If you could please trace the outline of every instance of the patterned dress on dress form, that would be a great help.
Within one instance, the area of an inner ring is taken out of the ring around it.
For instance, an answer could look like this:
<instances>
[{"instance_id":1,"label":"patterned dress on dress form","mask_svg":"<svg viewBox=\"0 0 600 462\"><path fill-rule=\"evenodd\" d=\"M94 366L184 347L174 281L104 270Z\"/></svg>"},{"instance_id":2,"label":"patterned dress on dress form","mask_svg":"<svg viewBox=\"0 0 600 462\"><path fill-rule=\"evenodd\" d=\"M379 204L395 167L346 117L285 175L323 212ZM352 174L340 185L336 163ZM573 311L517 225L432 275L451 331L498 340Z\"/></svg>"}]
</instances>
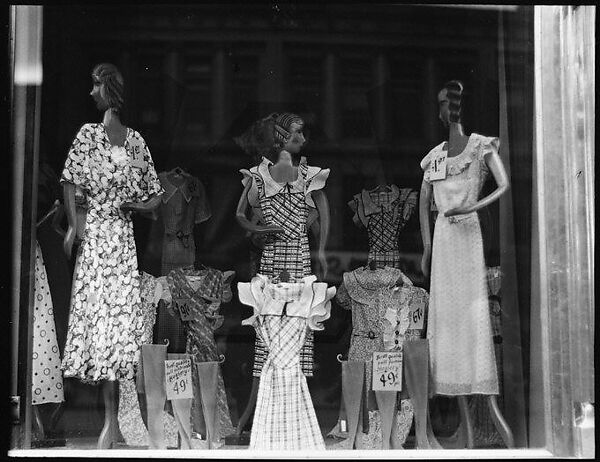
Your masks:
<instances>
[{"instance_id":1,"label":"patterned dress on dress form","mask_svg":"<svg viewBox=\"0 0 600 462\"><path fill-rule=\"evenodd\" d=\"M248 202L262 222L268 225L282 226L284 233L268 239L262 252L259 273L277 279L283 270L288 272L291 282L311 274L310 257L307 229L310 209L316 208L310 192L324 188L330 170L306 165L306 158L302 157L298 167L298 178L292 183L278 183L271 176L269 168L274 164L264 157L260 164L248 170L242 169L244 187L251 180L252 185L248 193ZM308 377L313 376L313 352L314 338L310 331L301 352L301 363L304 374ZM267 353L261 338L256 336L253 375L259 378Z\"/></svg>"},{"instance_id":2,"label":"patterned dress on dress form","mask_svg":"<svg viewBox=\"0 0 600 462\"><path fill-rule=\"evenodd\" d=\"M429 341L432 372L433 392L442 395L498 394L499 390L493 346L482 238L477 212L447 217L443 214L452 208L476 204L488 171L484 156L498 151L499 139L472 133L463 151L456 156L447 158L446 179L431 181L429 167L433 159L444 150L444 142L433 148L421 162L425 181L432 184L435 201L439 211L435 224L432 251L430 303L427 337Z\"/></svg>"},{"instance_id":3,"label":"patterned dress on dress form","mask_svg":"<svg viewBox=\"0 0 600 462\"><path fill-rule=\"evenodd\" d=\"M174 177L177 172L162 172L158 175L165 192L158 210L164 229L162 242L161 275L165 276L175 269L194 265L196 256L196 249L193 231L195 225L208 220L212 215L203 184L193 176L181 170L179 174L181 182L175 182ZM161 342L165 339L169 340L169 352L185 352L185 334L183 325L180 320L170 315L161 305L158 312L156 340Z\"/></svg>"},{"instance_id":4,"label":"patterned dress on dress form","mask_svg":"<svg viewBox=\"0 0 600 462\"><path fill-rule=\"evenodd\" d=\"M223 324L224 318L218 313L222 299L231 299L231 293L229 285L224 280L225 274L218 270L211 268L199 270L189 267L176 269L170 272L167 279L171 302L175 307L175 311L179 317L183 309L188 315L182 321L186 331L186 353L192 356L194 365L203 362L220 360L213 332ZM222 373L218 368L216 397L217 401L218 431L214 436L216 441L234 432L229 410ZM200 386L197 369L194 367L192 378L193 387L192 416L194 431L200 432L199 424L203 421Z\"/></svg>"},{"instance_id":5,"label":"patterned dress on dress form","mask_svg":"<svg viewBox=\"0 0 600 462\"><path fill-rule=\"evenodd\" d=\"M258 275L249 283L238 283L239 298L242 303L253 307L253 315L241 323L253 326L269 350L260 379L256 409L251 432L250 449L267 450L306 450L325 449L324 443L306 381L300 365L300 351L309 330L322 330L322 322L330 317L330 300L335 294L336 288L327 288L327 283L316 283L316 276L309 276L293 283L274 283L266 276Z\"/></svg>"},{"instance_id":6,"label":"patterned dress on dress form","mask_svg":"<svg viewBox=\"0 0 600 462\"><path fill-rule=\"evenodd\" d=\"M141 446L148 446L149 442L148 432L143 421L139 405L137 384L134 379L119 380L119 397L118 420L119 428L127 445L132 447ZM142 271L140 291L143 309L143 328L138 332L140 345L151 344L154 324L156 319L156 310L158 301L162 296L163 289L160 279ZM165 430L165 442L168 447L178 447L178 428L175 419L165 411L163 417L163 426Z\"/></svg>"},{"instance_id":7,"label":"patterned dress on dress form","mask_svg":"<svg viewBox=\"0 0 600 462\"><path fill-rule=\"evenodd\" d=\"M366 228L369 241L369 253L368 260L373 261L380 266L400 267L400 253L398 249L398 242L400 233L410 218L415 208L417 199L417 192L409 188L399 188L395 185L391 185L388 191L377 192L364 190L360 193L355 195L348 205L354 213L353 220L356 225Z\"/></svg>"},{"instance_id":8,"label":"patterned dress on dress form","mask_svg":"<svg viewBox=\"0 0 600 462\"><path fill-rule=\"evenodd\" d=\"M103 123L82 125L70 149L60 181L71 183L84 190L88 203L84 236L78 251L71 301L69 324L62 366L65 377L75 377L85 382L94 383L104 380L132 379L140 353L138 332L143 328L142 304L140 294L140 276L138 271L136 249L130 212L121 210L119 206L125 202L141 202L162 191L149 150L138 132L128 128L124 146L111 145Z\"/></svg>"},{"instance_id":9,"label":"patterned dress on dress form","mask_svg":"<svg viewBox=\"0 0 600 462\"><path fill-rule=\"evenodd\" d=\"M59 403L64 401L63 379L60 367L60 357L55 326L53 307L46 271L40 245L36 241L36 258L35 267L33 333L32 378L32 406L47 403Z\"/></svg>"},{"instance_id":10,"label":"patterned dress on dress form","mask_svg":"<svg viewBox=\"0 0 600 462\"><path fill-rule=\"evenodd\" d=\"M342 308L352 311L352 319L353 333L347 360L366 362L365 379L367 391L363 399L368 411L368 430L363 442L364 448L377 449L382 448L381 420L372 388L372 354L377 351L386 351L396 349L400 343L421 337L422 330L412 329L406 318L410 311L419 305L425 310L428 298L427 292L423 289L413 286L412 282L397 268L386 267L373 270L361 268L343 274L343 282L338 289L336 300ZM402 443L406 440L412 423L413 408L405 389L398 394L396 424L393 430L396 440ZM336 444L338 449L351 449L349 439ZM394 287L399 279L403 284L395 291ZM334 428L330 435L342 434Z\"/></svg>"}]
</instances>

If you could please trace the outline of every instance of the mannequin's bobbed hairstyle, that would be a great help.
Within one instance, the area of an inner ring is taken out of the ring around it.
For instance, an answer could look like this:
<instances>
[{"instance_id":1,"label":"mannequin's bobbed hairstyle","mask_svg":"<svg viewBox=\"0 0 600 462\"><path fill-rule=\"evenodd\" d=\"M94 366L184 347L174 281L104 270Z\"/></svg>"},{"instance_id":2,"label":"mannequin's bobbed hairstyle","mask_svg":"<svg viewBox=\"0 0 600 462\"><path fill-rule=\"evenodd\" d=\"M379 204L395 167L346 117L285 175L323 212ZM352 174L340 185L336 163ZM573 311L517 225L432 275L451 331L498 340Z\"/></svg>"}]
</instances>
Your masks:
<instances>
[{"instance_id":1,"label":"mannequin's bobbed hairstyle","mask_svg":"<svg viewBox=\"0 0 600 462\"><path fill-rule=\"evenodd\" d=\"M120 113L124 105L124 80L122 74L115 65L108 63L102 63L94 66L92 73L92 77L97 79L103 85L100 91L102 96L107 102L109 107Z\"/></svg>"},{"instance_id":2,"label":"mannequin's bobbed hairstyle","mask_svg":"<svg viewBox=\"0 0 600 462\"><path fill-rule=\"evenodd\" d=\"M457 123L461 121L462 95L463 97L464 86L462 82L458 80L450 80L444 84L443 88L446 89L448 99L449 103L448 110L449 108L449 118L450 122Z\"/></svg>"}]
</instances>

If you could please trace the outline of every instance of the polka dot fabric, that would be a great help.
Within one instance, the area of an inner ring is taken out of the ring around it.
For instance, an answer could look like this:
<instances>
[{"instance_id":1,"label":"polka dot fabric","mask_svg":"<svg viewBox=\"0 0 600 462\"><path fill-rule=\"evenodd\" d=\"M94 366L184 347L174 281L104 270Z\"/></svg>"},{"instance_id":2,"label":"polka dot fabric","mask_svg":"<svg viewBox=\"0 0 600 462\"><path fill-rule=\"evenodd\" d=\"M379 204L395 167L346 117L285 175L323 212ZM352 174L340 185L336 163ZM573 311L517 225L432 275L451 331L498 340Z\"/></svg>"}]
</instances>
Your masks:
<instances>
[{"instance_id":1,"label":"polka dot fabric","mask_svg":"<svg viewBox=\"0 0 600 462\"><path fill-rule=\"evenodd\" d=\"M60 356L57 341L52 301L42 254L40 246L36 243L35 283L34 288L34 314L32 380L32 405L64 401L63 382L62 372L60 368Z\"/></svg>"}]
</instances>

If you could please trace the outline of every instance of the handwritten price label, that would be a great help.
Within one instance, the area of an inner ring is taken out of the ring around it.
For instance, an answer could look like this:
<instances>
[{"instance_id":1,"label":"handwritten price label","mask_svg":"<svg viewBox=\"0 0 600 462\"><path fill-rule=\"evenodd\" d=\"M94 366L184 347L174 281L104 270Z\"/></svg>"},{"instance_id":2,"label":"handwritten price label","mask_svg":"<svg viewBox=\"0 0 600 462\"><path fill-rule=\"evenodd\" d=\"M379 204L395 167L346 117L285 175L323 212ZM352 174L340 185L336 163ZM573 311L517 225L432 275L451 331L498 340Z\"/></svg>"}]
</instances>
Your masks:
<instances>
[{"instance_id":1,"label":"handwritten price label","mask_svg":"<svg viewBox=\"0 0 600 462\"><path fill-rule=\"evenodd\" d=\"M135 137L130 143L130 146L132 154L132 165L133 167L145 169L146 167L146 163L144 159L144 148L141 141Z\"/></svg>"},{"instance_id":2,"label":"handwritten price label","mask_svg":"<svg viewBox=\"0 0 600 462\"><path fill-rule=\"evenodd\" d=\"M372 389L375 391L402 391L402 376L403 354L402 349L386 352L373 352Z\"/></svg>"},{"instance_id":3,"label":"handwritten price label","mask_svg":"<svg viewBox=\"0 0 600 462\"><path fill-rule=\"evenodd\" d=\"M191 359L178 359L176 360L165 360L165 372L167 396L167 400L193 398L192 381L192 375Z\"/></svg>"},{"instance_id":4,"label":"handwritten price label","mask_svg":"<svg viewBox=\"0 0 600 462\"><path fill-rule=\"evenodd\" d=\"M188 321L193 320L193 315L190 304L188 299L182 298L178 298L174 300L174 302L176 307L180 315L181 321Z\"/></svg>"},{"instance_id":5,"label":"handwritten price label","mask_svg":"<svg viewBox=\"0 0 600 462\"><path fill-rule=\"evenodd\" d=\"M409 315L410 319L410 324L409 329L422 330L424 327L424 304L418 303L412 306L411 306Z\"/></svg>"},{"instance_id":6,"label":"handwritten price label","mask_svg":"<svg viewBox=\"0 0 600 462\"><path fill-rule=\"evenodd\" d=\"M432 159L430 166L430 180L442 180L446 178L447 154L444 150Z\"/></svg>"}]
</instances>

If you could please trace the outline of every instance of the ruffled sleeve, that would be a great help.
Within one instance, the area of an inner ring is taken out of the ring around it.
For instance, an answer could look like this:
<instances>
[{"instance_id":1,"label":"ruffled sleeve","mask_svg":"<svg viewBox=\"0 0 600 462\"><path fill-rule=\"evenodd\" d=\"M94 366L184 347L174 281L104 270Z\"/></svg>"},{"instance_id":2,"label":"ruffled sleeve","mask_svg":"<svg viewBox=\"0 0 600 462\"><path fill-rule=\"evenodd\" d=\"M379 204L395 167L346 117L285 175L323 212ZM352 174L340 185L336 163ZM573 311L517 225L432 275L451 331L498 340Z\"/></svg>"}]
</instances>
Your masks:
<instances>
[{"instance_id":1,"label":"ruffled sleeve","mask_svg":"<svg viewBox=\"0 0 600 462\"><path fill-rule=\"evenodd\" d=\"M60 183L70 183L80 187L85 190L87 189L90 174L89 161L89 156L94 143L93 131L90 124L84 124L79 130L70 147L64 167L60 179Z\"/></svg>"},{"instance_id":2,"label":"ruffled sleeve","mask_svg":"<svg viewBox=\"0 0 600 462\"><path fill-rule=\"evenodd\" d=\"M337 303L345 310L351 310L352 302L346 286L345 280L344 280L337 290L336 299ZM343 278L345 279L345 273Z\"/></svg>"},{"instance_id":3,"label":"ruffled sleeve","mask_svg":"<svg viewBox=\"0 0 600 462\"><path fill-rule=\"evenodd\" d=\"M156 194L163 194L164 190L159 179L148 147L144 139L135 129L132 136L133 140L132 144L134 148L138 148L142 150L144 168L142 177L139 183L138 197L134 199L142 203L152 196Z\"/></svg>"},{"instance_id":4,"label":"ruffled sleeve","mask_svg":"<svg viewBox=\"0 0 600 462\"><path fill-rule=\"evenodd\" d=\"M430 150L429 153L421 160L420 165L421 169L425 172L423 177L424 181L428 182L432 181L430 179L430 175L429 170L432 157L434 156L436 152L440 149L443 144L443 143Z\"/></svg>"},{"instance_id":5,"label":"ruffled sleeve","mask_svg":"<svg viewBox=\"0 0 600 462\"><path fill-rule=\"evenodd\" d=\"M258 165L249 169L240 169L240 173L242 174L242 184L245 188L249 183L251 184L250 188L248 192L248 201L251 207L259 207L259 188L262 183L262 179L258 172Z\"/></svg>"},{"instance_id":6,"label":"ruffled sleeve","mask_svg":"<svg viewBox=\"0 0 600 462\"><path fill-rule=\"evenodd\" d=\"M319 167L307 166L307 170L305 184L305 189L306 203L311 207L315 208L314 200L312 198L311 194L313 191L320 190L324 188L327 180L330 173L330 168L323 169Z\"/></svg>"},{"instance_id":7,"label":"ruffled sleeve","mask_svg":"<svg viewBox=\"0 0 600 462\"><path fill-rule=\"evenodd\" d=\"M404 221L408 221L408 220L412 215L416 207L417 203L417 191L411 191L408 196L404 204L403 211L403 217Z\"/></svg>"},{"instance_id":8,"label":"ruffled sleeve","mask_svg":"<svg viewBox=\"0 0 600 462\"><path fill-rule=\"evenodd\" d=\"M257 318L260 314L261 308L264 304L265 300L264 293L264 288L268 280L266 276L258 274L248 283L242 282L238 282L238 293L240 302L245 305L251 306L253 309L253 315L241 322L242 325L246 325L253 326Z\"/></svg>"},{"instance_id":9,"label":"ruffled sleeve","mask_svg":"<svg viewBox=\"0 0 600 462\"><path fill-rule=\"evenodd\" d=\"M308 327L312 330L323 330L324 328L322 324L325 320L329 319L331 314L331 299L336 295L336 288L332 287L328 288L326 283L313 283L312 288L314 296L313 297L307 320Z\"/></svg>"},{"instance_id":10,"label":"ruffled sleeve","mask_svg":"<svg viewBox=\"0 0 600 462\"><path fill-rule=\"evenodd\" d=\"M192 181L191 185L194 185L194 194L197 198L196 207L194 217L194 221L196 224L201 223L209 219L212 214L209 201L208 201L206 193L204 186L201 181L196 178L195 177Z\"/></svg>"},{"instance_id":11,"label":"ruffled sleeve","mask_svg":"<svg viewBox=\"0 0 600 462\"><path fill-rule=\"evenodd\" d=\"M361 201L361 196L362 195L358 194L354 196L352 200L348 202L348 205L354 214L352 218L353 221L355 225L360 227L362 226L362 222L359 216L359 209Z\"/></svg>"},{"instance_id":12,"label":"ruffled sleeve","mask_svg":"<svg viewBox=\"0 0 600 462\"><path fill-rule=\"evenodd\" d=\"M500 142L498 137L492 137L480 136L480 141L478 153L478 158L480 161L482 170L485 175L489 170L485 157L489 154L496 154L499 152L499 148Z\"/></svg>"}]
</instances>

